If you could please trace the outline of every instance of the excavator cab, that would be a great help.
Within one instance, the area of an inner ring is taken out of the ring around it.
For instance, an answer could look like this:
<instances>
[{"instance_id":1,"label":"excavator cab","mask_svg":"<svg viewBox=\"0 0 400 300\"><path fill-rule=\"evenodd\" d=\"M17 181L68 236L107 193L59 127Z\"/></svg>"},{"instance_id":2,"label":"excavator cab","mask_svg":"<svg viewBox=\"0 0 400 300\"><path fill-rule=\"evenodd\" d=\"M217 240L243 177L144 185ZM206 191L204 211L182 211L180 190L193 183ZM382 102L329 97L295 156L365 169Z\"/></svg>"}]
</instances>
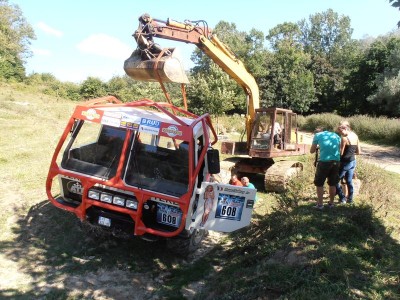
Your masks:
<instances>
[{"instance_id":1,"label":"excavator cab","mask_svg":"<svg viewBox=\"0 0 400 300\"><path fill-rule=\"evenodd\" d=\"M264 174L264 186L266 191L273 192L283 192L286 188L289 179L303 169L302 163L294 160L285 160L290 156L298 156L308 153L308 149L306 145L298 143L298 135L296 123L297 115L290 110L272 107L273 108L262 108L256 109L249 142L237 142L223 141L221 147L221 154L242 155L248 155L248 157L243 157L231 167L231 172L237 174Z\"/></svg>"},{"instance_id":2,"label":"excavator cab","mask_svg":"<svg viewBox=\"0 0 400 300\"><path fill-rule=\"evenodd\" d=\"M294 151L296 152L296 145L298 142L296 120L297 115L290 110L278 108L261 108L256 110L255 118L252 129L250 145L250 155L253 157L273 157L280 156L284 153L285 156Z\"/></svg>"},{"instance_id":3,"label":"excavator cab","mask_svg":"<svg viewBox=\"0 0 400 300\"><path fill-rule=\"evenodd\" d=\"M255 110L255 114L251 129L250 140L246 142L223 141L221 148L222 154L239 155L248 155L254 158L268 158L283 157L295 155L300 155L305 153L305 148L298 144L297 127L297 115L288 109L272 107L273 108L259 108Z\"/></svg>"}]
</instances>

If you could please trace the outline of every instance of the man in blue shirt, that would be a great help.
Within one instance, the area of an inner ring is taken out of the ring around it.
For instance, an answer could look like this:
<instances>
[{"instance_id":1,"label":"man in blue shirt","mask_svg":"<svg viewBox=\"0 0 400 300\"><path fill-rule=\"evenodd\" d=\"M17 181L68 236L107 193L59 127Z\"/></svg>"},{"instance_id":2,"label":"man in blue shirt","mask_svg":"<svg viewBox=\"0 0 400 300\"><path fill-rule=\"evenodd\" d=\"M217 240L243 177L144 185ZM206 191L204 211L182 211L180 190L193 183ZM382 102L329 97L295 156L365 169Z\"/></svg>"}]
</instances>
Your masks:
<instances>
[{"instance_id":1,"label":"man in blue shirt","mask_svg":"<svg viewBox=\"0 0 400 300\"><path fill-rule=\"evenodd\" d=\"M336 186L339 181L340 148L341 139L337 133L325 131L318 127L313 139L312 145L310 149L310 153L314 153L319 150L319 159L316 170L314 181L316 188L318 198L316 208L319 209L323 209L323 194L324 190L323 188L326 178L329 186L329 207L333 207L334 199L336 192Z\"/></svg>"},{"instance_id":2,"label":"man in blue shirt","mask_svg":"<svg viewBox=\"0 0 400 300\"><path fill-rule=\"evenodd\" d=\"M250 183L249 178L247 177L242 177L241 180L241 182L244 188L245 187L255 189L256 189L254 185L255 184ZM255 197L255 201L257 201L257 194Z\"/></svg>"},{"instance_id":3,"label":"man in blue shirt","mask_svg":"<svg viewBox=\"0 0 400 300\"><path fill-rule=\"evenodd\" d=\"M247 177L243 177L242 176L241 181L244 187L252 188L255 189L255 186L251 183L249 182L249 178Z\"/></svg>"}]
</instances>

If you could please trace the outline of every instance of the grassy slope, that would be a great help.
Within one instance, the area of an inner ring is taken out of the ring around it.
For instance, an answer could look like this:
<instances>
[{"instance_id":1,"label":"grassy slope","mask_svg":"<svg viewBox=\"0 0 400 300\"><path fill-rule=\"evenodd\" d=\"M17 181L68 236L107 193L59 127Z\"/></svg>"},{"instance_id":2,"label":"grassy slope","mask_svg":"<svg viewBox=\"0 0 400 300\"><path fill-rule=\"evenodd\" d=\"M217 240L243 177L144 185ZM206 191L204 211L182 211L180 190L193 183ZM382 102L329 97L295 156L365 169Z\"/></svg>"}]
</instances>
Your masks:
<instances>
[{"instance_id":1,"label":"grassy slope","mask_svg":"<svg viewBox=\"0 0 400 300\"><path fill-rule=\"evenodd\" d=\"M259 198L252 226L229 237L226 242L202 259L190 264L167 253L163 245L149 244L141 240L125 241L106 238L94 239L86 237L80 229L74 216L55 208L46 201L44 185L51 156L60 135L73 108L73 103L29 92L22 87L18 90L2 85L0 89L0 123L2 130L0 141L0 177L3 187L0 199L0 298L30 299L45 295L45 299L93 299L138 294L141 289L149 290L169 298L182 298L181 288L193 282L202 282L206 288L196 297L200 299L253 299L264 296L270 298L287 297L291 299L351 298L394 299L400 296L399 267L399 202L395 195L399 195L398 177L360 163L360 174L365 184L357 205L353 207L339 207L333 211L313 211L311 198L314 192L311 182L312 168L308 167L303 177L292 183L292 193L279 196L258 192ZM146 278L163 278L151 286L147 283L136 285ZM306 160L306 166L311 166L311 162ZM111 285L113 290L106 289Z\"/></svg>"}]
</instances>

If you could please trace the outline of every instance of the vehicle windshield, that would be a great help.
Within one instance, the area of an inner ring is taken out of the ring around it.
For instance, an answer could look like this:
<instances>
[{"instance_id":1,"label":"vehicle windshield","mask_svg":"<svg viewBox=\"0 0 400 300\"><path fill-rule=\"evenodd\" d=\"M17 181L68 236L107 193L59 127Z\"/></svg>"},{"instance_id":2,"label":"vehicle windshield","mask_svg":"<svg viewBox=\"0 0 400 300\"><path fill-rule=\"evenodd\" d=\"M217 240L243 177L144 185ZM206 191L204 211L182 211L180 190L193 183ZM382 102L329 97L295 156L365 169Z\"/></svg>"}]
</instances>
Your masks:
<instances>
[{"instance_id":1,"label":"vehicle windshield","mask_svg":"<svg viewBox=\"0 0 400 300\"><path fill-rule=\"evenodd\" d=\"M265 150L270 148L270 141L272 134L272 126L271 122L272 118L272 114L263 112L264 113L258 113L255 121L252 133L252 141L251 148L254 149L261 149Z\"/></svg>"},{"instance_id":2,"label":"vehicle windshield","mask_svg":"<svg viewBox=\"0 0 400 300\"><path fill-rule=\"evenodd\" d=\"M189 161L188 142L181 140L163 137L143 132L137 135L131 149L125 177L126 184L161 193L178 197L183 195L188 191L189 173Z\"/></svg>"},{"instance_id":3,"label":"vehicle windshield","mask_svg":"<svg viewBox=\"0 0 400 300\"><path fill-rule=\"evenodd\" d=\"M78 132L73 132L69 147L65 150L61 164L62 168L106 179L112 178L116 173L117 168L126 134L126 129L113 127L94 123L80 121L77 127Z\"/></svg>"}]
</instances>

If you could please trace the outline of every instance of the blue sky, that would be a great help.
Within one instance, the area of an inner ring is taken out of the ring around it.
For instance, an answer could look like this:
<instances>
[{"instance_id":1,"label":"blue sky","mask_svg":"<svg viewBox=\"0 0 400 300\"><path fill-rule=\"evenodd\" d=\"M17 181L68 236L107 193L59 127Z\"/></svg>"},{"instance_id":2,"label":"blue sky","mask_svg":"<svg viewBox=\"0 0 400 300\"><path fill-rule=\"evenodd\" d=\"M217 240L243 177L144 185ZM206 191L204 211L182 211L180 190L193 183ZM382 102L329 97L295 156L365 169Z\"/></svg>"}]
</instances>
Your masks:
<instances>
[{"instance_id":1,"label":"blue sky","mask_svg":"<svg viewBox=\"0 0 400 300\"><path fill-rule=\"evenodd\" d=\"M269 29L283 22L296 22L313 14L323 12L330 8L341 15L350 16L351 26L354 30L353 39L368 36L376 37L395 30L400 17L400 12L389 4L389 0L292 0L281 1L259 0L234 1L222 0L184 1L172 0L166 1L154 0L150 1L126 0L103 1L85 0L9 0L9 3L19 5L27 21L34 29L37 39L32 42L31 49L34 55L26 61L27 72L51 73L62 81L82 82L89 76L94 76L106 81L115 76L124 74L123 65L124 61L136 47L132 34L138 26L138 17L146 11L154 18L165 20L169 18L179 21L190 20L205 20L212 29L221 20L236 24L238 30L249 32L253 27L267 34ZM162 40L157 40L162 47L179 47L184 58L186 68L190 67L190 55L196 46Z\"/></svg>"}]
</instances>

